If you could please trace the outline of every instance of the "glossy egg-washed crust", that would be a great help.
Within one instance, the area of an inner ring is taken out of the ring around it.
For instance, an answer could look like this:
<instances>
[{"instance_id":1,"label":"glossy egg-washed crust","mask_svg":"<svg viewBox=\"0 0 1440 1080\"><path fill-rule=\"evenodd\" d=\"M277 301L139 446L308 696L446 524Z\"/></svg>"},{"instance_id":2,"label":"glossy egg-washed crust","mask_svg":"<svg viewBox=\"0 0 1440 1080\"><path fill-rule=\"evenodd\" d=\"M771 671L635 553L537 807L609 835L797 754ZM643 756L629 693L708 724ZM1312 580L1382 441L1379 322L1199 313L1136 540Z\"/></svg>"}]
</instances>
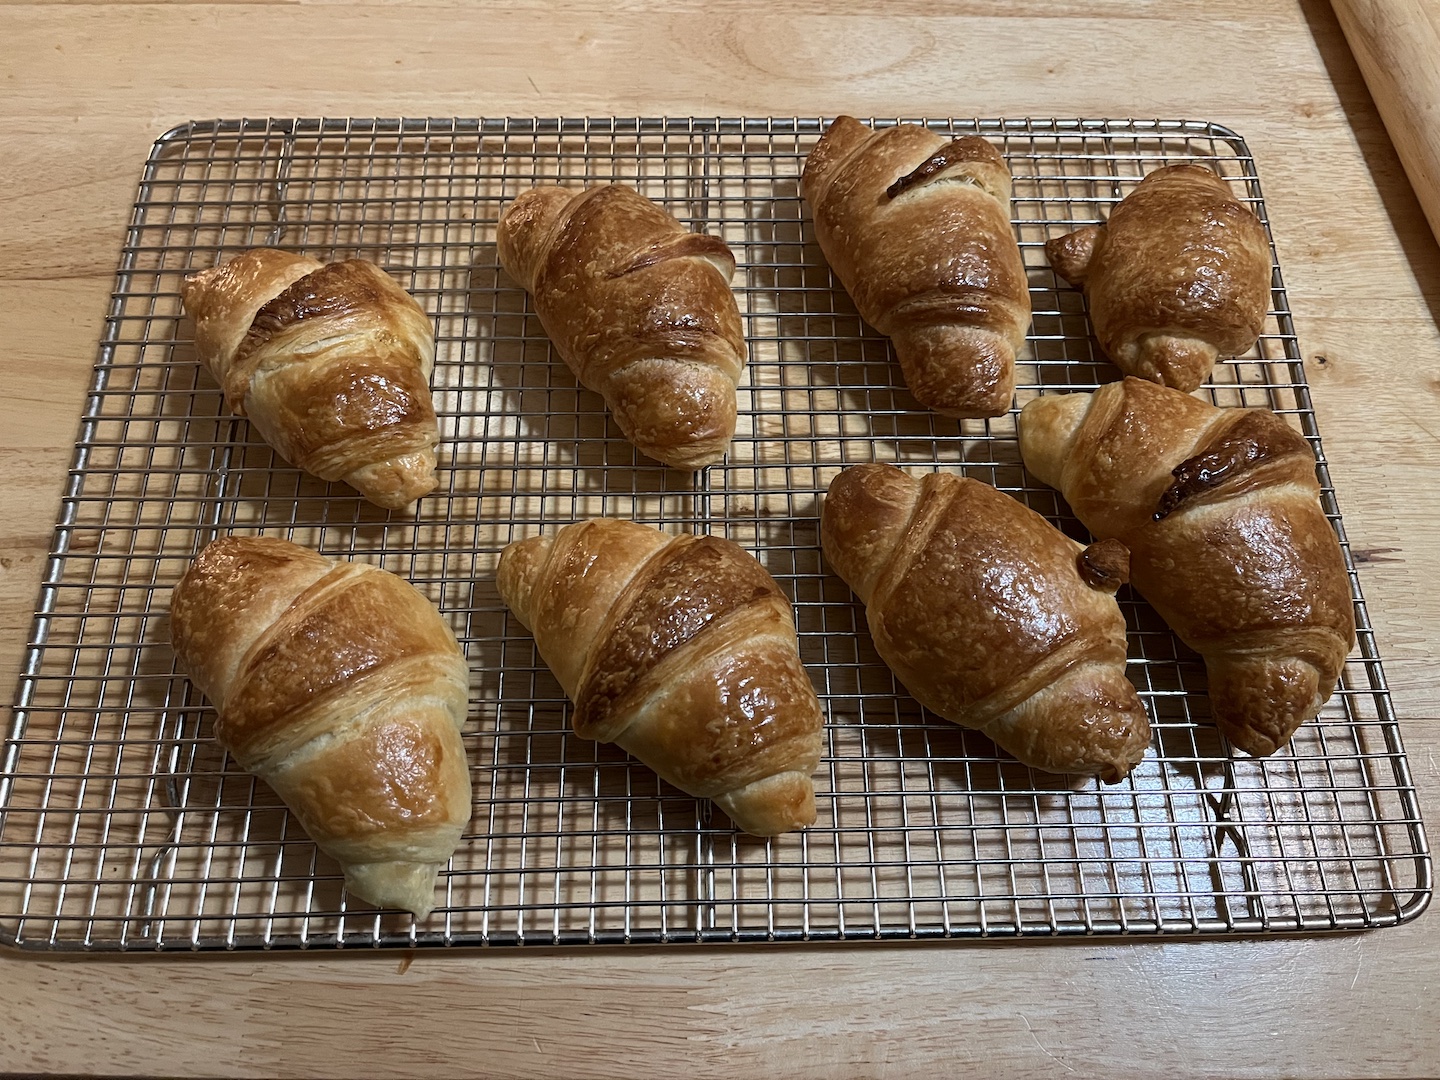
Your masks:
<instances>
[{"instance_id":1,"label":"glossy egg-washed crust","mask_svg":"<svg viewBox=\"0 0 1440 1080\"><path fill-rule=\"evenodd\" d=\"M269 444L288 461L325 480L344 480L376 504L393 510L404 507L435 487L437 424L429 383L435 348L429 319L413 298L380 268L362 259L324 264L305 256L263 248L248 251L214 268L192 275L181 285L185 310L195 319L197 355L222 386L230 410L247 417Z\"/></svg>"},{"instance_id":2,"label":"glossy egg-washed crust","mask_svg":"<svg viewBox=\"0 0 1440 1080\"><path fill-rule=\"evenodd\" d=\"M242 766L273 786L320 848L340 862L350 891L380 906L404 907L422 916L432 909L435 877L456 846L471 812L471 784L460 734L469 695L466 663L453 635L433 605L404 580L374 567L334 560L274 538L230 537L216 540L202 551L173 591L170 635L181 666L217 709L215 736Z\"/></svg>"},{"instance_id":3,"label":"glossy egg-washed crust","mask_svg":"<svg viewBox=\"0 0 1440 1080\"><path fill-rule=\"evenodd\" d=\"M579 190L545 185L526 192L507 207L498 225L498 256L503 267L531 294L535 310L557 352L582 384L603 396L623 434L644 454L675 468L695 469L722 459L736 426L736 387L747 357L739 312L730 284L736 262L727 245L717 237L690 233L663 209L626 185L612 184Z\"/></svg>"},{"instance_id":4,"label":"glossy egg-washed crust","mask_svg":"<svg viewBox=\"0 0 1440 1080\"><path fill-rule=\"evenodd\" d=\"M864 464L843 470L831 484L822 509L821 538L825 558L864 602L876 650L918 701L942 717L981 731L1021 761L1046 771L1092 773L1111 783L1121 779L1142 759L1150 738L1147 714L1126 674L1126 627L1113 594L1125 578L1124 548L1115 543L1086 550L1021 503L979 481L936 473L917 479L888 464Z\"/></svg>"},{"instance_id":5,"label":"glossy egg-washed crust","mask_svg":"<svg viewBox=\"0 0 1440 1080\"><path fill-rule=\"evenodd\" d=\"M811 774L820 760L822 718L818 699L801 661L790 603L769 574L742 548L721 538L666 534L632 522L600 518L565 526L552 536L537 536L509 545L502 554L496 581L505 604L534 635L540 653L574 703L573 724L579 736L617 744L688 794L713 799L740 829L758 835L772 835L814 823L816 812Z\"/></svg>"},{"instance_id":6,"label":"glossy egg-washed crust","mask_svg":"<svg viewBox=\"0 0 1440 1080\"><path fill-rule=\"evenodd\" d=\"M1009 408L1013 397L1015 355L1022 346L1031 315L1028 281L1010 221L1010 175L998 150L978 135L949 140L914 124L873 130L851 117L839 116L807 157L800 188L812 211L816 237L824 255L866 321L890 338L908 388L920 404L950 417L997 416Z\"/></svg>"},{"instance_id":7,"label":"glossy egg-washed crust","mask_svg":"<svg viewBox=\"0 0 1440 1080\"><path fill-rule=\"evenodd\" d=\"M1087 226L1045 244L1050 263L1064 279L1083 287L1094 332L1103 350L1123 372L1188 392L1197 388L1208 376L1220 355L1240 355L1252 346L1263 329L1270 294L1271 258L1264 226L1232 193L1225 181L1204 166L1187 164L1164 167L1147 175L1100 226Z\"/></svg>"},{"instance_id":8,"label":"glossy egg-washed crust","mask_svg":"<svg viewBox=\"0 0 1440 1080\"><path fill-rule=\"evenodd\" d=\"M1130 549L1132 582L1184 642L1204 657L1209 675L1211 707L1219 727L1233 743L1251 754L1270 755L1327 701L1356 636L1349 582L1336 534L1321 508L1313 454L1304 438L1267 409L1220 409L1189 395L1129 377L1093 393L1040 397L1021 411L1020 448L1028 470L1061 491L1080 520L1097 537L1116 537Z\"/></svg>"}]
</instances>

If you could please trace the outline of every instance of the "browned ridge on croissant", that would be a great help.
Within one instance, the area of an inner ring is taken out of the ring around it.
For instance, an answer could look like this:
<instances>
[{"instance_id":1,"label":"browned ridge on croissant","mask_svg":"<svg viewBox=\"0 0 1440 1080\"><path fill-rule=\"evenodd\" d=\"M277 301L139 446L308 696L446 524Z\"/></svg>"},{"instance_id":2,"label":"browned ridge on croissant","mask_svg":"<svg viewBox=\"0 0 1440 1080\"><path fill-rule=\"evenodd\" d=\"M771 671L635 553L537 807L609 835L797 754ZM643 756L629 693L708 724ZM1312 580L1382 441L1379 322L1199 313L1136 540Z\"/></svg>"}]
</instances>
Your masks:
<instances>
[{"instance_id":1,"label":"browned ridge on croissant","mask_svg":"<svg viewBox=\"0 0 1440 1080\"><path fill-rule=\"evenodd\" d=\"M733 269L734 257L727 244L719 238L703 234L688 234L661 241L636 252L628 263L623 263L608 272L607 276L612 278L625 276L672 259L679 259L697 256L728 261Z\"/></svg>"},{"instance_id":2,"label":"browned ridge on croissant","mask_svg":"<svg viewBox=\"0 0 1440 1080\"><path fill-rule=\"evenodd\" d=\"M1003 167L1004 159L988 141L978 136L964 136L954 140L935 151L923 162L909 173L897 180L886 189L886 195L893 199L905 192L933 180L939 180L949 167L965 162L983 162ZM1002 203L1008 199L1008 193L985 188Z\"/></svg>"},{"instance_id":3,"label":"browned ridge on croissant","mask_svg":"<svg viewBox=\"0 0 1440 1080\"><path fill-rule=\"evenodd\" d=\"M737 414L736 388L746 360L746 347L738 308L730 284L736 260L720 238L687 232L670 214L626 185L612 184L577 190L546 185L524 193L507 207L499 223L497 247L501 265L530 293L535 310L556 351L582 385L601 394L622 432L641 452L671 467L694 470L721 460L734 434Z\"/></svg>"},{"instance_id":4,"label":"browned ridge on croissant","mask_svg":"<svg viewBox=\"0 0 1440 1080\"><path fill-rule=\"evenodd\" d=\"M974 135L948 140L920 126L903 124L873 131L850 116L837 117L807 157L800 187L812 210L816 238L830 266L866 321L889 337L909 390L921 404L949 417L999 416L1011 406L1016 354L1023 344L1031 313L1028 280L1010 219L1010 176L1001 154L985 139Z\"/></svg>"},{"instance_id":5,"label":"browned ridge on croissant","mask_svg":"<svg viewBox=\"0 0 1440 1080\"><path fill-rule=\"evenodd\" d=\"M1274 414L1264 409L1221 409L1177 391L1129 377L1091 394L1047 395L1027 404L1020 415L1021 453L1028 471L1060 491L1083 524L1096 536L1117 538L1130 549L1132 582L1182 640L1206 660L1212 713L1222 732L1239 748L1257 756L1273 753L1328 701L1356 635L1350 585L1338 539L1320 504L1314 455L1305 439Z\"/></svg>"},{"instance_id":6,"label":"browned ridge on croissant","mask_svg":"<svg viewBox=\"0 0 1440 1080\"><path fill-rule=\"evenodd\" d=\"M186 279L181 288L185 308L195 321L197 355L223 387L229 409L250 419L253 426L282 457L324 480L343 480L379 506L399 510L434 488L438 429L429 382L435 348L429 319L413 298L376 265L359 259L326 264L288 252L260 247Z\"/></svg>"},{"instance_id":7,"label":"browned ridge on croissant","mask_svg":"<svg viewBox=\"0 0 1440 1080\"><path fill-rule=\"evenodd\" d=\"M772 836L814 823L816 812L812 773L818 763L823 722L819 702L799 654L790 602L760 563L738 546L721 538L667 534L632 522L601 518L565 526L553 536L537 536L509 545L502 554L496 582L505 604L533 634L539 651L575 705L572 719L577 735L619 745L689 795L713 799L742 831Z\"/></svg>"},{"instance_id":8,"label":"browned ridge on croissant","mask_svg":"<svg viewBox=\"0 0 1440 1080\"><path fill-rule=\"evenodd\" d=\"M1113 593L1126 579L1126 548L1114 542L1083 548L1018 501L978 481L936 472L917 479L888 464L847 467L832 481L821 511L821 543L826 559L862 600L877 651L917 700L937 715L980 731L1023 762L1046 771L1093 773L1108 783L1120 780L1142 759L1149 741L1149 718L1126 674L1126 628Z\"/></svg>"},{"instance_id":9,"label":"browned ridge on croissant","mask_svg":"<svg viewBox=\"0 0 1440 1080\"><path fill-rule=\"evenodd\" d=\"M242 766L272 786L320 848L340 863L350 892L379 906L406 908L421 918L433 909L435 878L455 849L471 812L471 786L460 730L467 713L468 671L457 641L433 605L405 581L378 568L334 560L285 541L261 537L225 537L202 550L172 593L170 628L178 661L218 711L214 735Z\"/></svg>"},{"instance_id":10,"label":"browned ridge on croissant","mask_svg":"<svg viewBox=\"0 0 1440 1080\"><path fill-rule=\"evenodd\" d=\"M1305 438L1270 412L1245 410L1226 428L1207 441L1203 448L1170 471L1174 479L1161 496L1153 516L1159 520L1207 496L1227 497L1237 495L1265 482L1264 465L1289 461L1297 461L1307 473L1313 469L1314 456Z\"/></svg>"}]
</instances>

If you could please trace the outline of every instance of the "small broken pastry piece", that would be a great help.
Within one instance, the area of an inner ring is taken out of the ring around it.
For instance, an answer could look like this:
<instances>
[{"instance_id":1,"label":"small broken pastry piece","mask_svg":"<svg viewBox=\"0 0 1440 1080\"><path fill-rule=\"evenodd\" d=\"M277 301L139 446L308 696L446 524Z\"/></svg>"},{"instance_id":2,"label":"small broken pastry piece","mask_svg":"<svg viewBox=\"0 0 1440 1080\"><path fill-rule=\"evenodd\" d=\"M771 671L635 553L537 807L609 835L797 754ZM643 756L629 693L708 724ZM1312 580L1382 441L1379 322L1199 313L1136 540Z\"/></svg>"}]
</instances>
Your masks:
<instances>
[{"instance_id":1,"label":"small broken pastry piece","mask_svg":"<svg viewBox=\"0 0 1440 1080\"><path fill-rule=\"evenodd\" d=\"M1265 228L1215 172L1197 164L1167 166L1149 174L1117 205L1104 225L1090 225L1047 242L1045 250L1052 266L1064 279L1083 289L1096 339L1108 357L1125 373L1190 393L1206 379L1221 355L1238 355L1252 348L1263 328L1270 297L1271 257Z\"/></svg>"},{"instance_id":2,"label":"small broken pastry piece","mask_svg":"<svg viewBox=\"0 0 1440 1080\"><path fill-rule=\"evenodd\" d=\"M821 542L825 558L864 603L876 650L915 698L937 715L983 733L1025 764L1050 772L1095 774L1108 783L1118 782L1142 759L1151 736L1146 711L1126 673L1126 623L1113 594L1125 579L1125 548L1113 541L1084 548L1020 502L979 481L935 472L917 480L893 465L865 464L845 469L832 481L821 512Z\"/></svg>"},{"instance_id":3,"label":"small broken pastry piece","mask_svg":"<svg viewBox=\"0 0 1440 1080\"><path fill-rule=\"evenodd\" d=\"M1129 551L1122 543L1113 539L1106 539L1092 544L1084 548L1077 557L1077 565L1082 578L1090 586L1112 594L1129 581Z\"/></svg>"},{"instance_id":4,"label":"small broken pastry piece","mask_svg":"<svg viewBox=\"0 0 1440 1080\"><path fill-rule=\"evenodd\" d=\"M992 417L1004 413L1012 404L1015 360L1032 318L1028 282L1010 218L1011 176L999 151L978 135L949 140L923 127L904 124L874 131L848 115L836 118L805 161L801 192L812 209L816 238L827 261L866 321L890 338L907 387L921 405L949 417Z\"/></svg>"},{"instance_id":5,"label":"small broken pastry piece","mask_svg":"<svg viewBox=\"0 0 1440 1080\"><path fill-rule=\"evenodd\" d=\"M1025 405L1020 418L1020 448L1027 470L1059 491L1092 535L1120 540L1129 550L1132 582L1181 639L1205 659L1212 710L1220 730L1237 746L1255 756L1272 754L1329 699L1356 635L1349 580L1337 537L1321 506L1313 452L1304 438L1268 409L1220 409L1185 394L1132 377L1094 392L1044 396Z\"/></svg>"},{"instance_id":6,"label":"small broken pastry piece","mask_svg":"<svg viewBox=\"0 0 1440 1080\"><path fill-rule=\"evenodd\" d=\"M288 461L325 481L343 480L375 504L391 510L405 508L436 486L437 421L429 383L435 351L430 319L411 296L375 264L359 259L327 264L290 252L260 247L186 278L180 289L184 307L195 323L195 345L200 361L221 385L231 412L247 417L266 442Z\"/></svg>"},{"instance_id":7,"label":"small broken pastry piece","mask_svg":"<svg viewBox=\"0 0 1440 1080\"><path fill-rule=\"evenodd\" d=\"M643 453L673 468L695 470L722 460L734 435L737 418L736 388L748 357L739 312L730 284L736 266L733 254L720 238L689 232L663 209L626 185L610 184L577 190L547 185L525 192L505 209L498 226L498 256L503 268L525 288L556 351L582 385L601 394L624 435Z\"/></svg>"}]
</instances>

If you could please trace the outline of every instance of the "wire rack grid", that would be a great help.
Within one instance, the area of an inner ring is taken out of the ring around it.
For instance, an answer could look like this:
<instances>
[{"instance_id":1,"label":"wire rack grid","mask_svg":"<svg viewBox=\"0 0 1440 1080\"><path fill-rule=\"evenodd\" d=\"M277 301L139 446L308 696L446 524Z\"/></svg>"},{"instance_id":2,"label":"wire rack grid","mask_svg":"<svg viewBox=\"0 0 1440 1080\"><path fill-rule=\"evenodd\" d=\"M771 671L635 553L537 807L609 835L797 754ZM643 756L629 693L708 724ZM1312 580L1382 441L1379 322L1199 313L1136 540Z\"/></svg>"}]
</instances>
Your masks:
<instances>
[{"instance_id":1,"label":"wire rack grid","mask_svg":"<svg viewBox=\"0 0 1440 1080\"><path fill-rule=\"evenodd\" d=\"M0 936L24 948L123 950L1288 932L1390 926L1419 914L1430 897L1430 862L1401 740L1352 564L1359 642L1335 697L1285 750L1266 760L1233 756L1209 722L1203 667L1136 596L1122 589L1134 680L1151 713L1155 737L1147 759L1120 785L1036 773L1001 754L984 738L924 714L874 654L860 606L818 555L818 500L841 466L871 460L964 471L1020 498L1079 539L1086 535L1060 500L1021 469L1013 419L949 421L919 409L902 386L885 341L863 324L814 245L797 180L820 119L570 119L191 122L159 139L144 170L0 766ZM440 908L424 923L357 903L269 789L242 772L211 739L212 713L174 666L165 619L170 589L203 544L224 533L271 534L385 567L415 582L451 620L472 664L472 718L465 732L475 788L475 815L440 885ZM827 720L815 827L768 842L747 837L616 750L572 735L565 697L497 596L492 573L505 543L600 513L729 537L753 552L788 592ZM182 276L257 244L377 261L409 288L435 320L441 485L411 516L390 515L287 465L224 408L219 389L196 363L177 295ZM738 257L736 285L750 351L736 438L725 462L689 476L641 458L552 352L522 290L497 267L494 225L505 203L534 183L630 182L690 227L725 238ZM1017 407L1039 392L1088 389L1117 377L1093 346L1081 298L1045 265L1044 240L1104 215L1152 167L1177 160L1207 163L1266 221L1253 159L1234 133L1199 121L917 120L945 133L981 132L1001 147L1014 174L1014 223L1029 273L1035 322L1020 367ZM1266 405L1290 417L1317 451L1327 511L1343 536L1277 265L1268 328L1252 354L1222 363L1206 390L1219 405Z\"/></svg>"}]
</instances>

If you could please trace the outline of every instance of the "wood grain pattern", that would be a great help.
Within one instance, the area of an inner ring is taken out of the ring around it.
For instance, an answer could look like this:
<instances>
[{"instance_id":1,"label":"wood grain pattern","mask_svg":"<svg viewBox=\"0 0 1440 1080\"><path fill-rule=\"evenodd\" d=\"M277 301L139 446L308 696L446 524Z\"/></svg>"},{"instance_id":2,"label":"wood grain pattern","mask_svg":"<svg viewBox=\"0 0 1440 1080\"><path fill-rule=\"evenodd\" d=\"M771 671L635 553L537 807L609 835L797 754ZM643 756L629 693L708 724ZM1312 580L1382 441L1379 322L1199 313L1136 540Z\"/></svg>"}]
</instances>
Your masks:
<instances>
[{"instance_id":1,"label":"wood grain pattern","mask_svg":"<svg viewBox=\"0 0 1440 1080\"><path fill-rule=\"evenodd\" d=\"M1440 437L1440 254L1329 6L1319 0L1096 0L1092 3L899 0L880 11L851 0L518 3L502 8L461 3L101 3L0 4L0 376L0 687L13 686L139 170L153 138L190 117L287 115L832 114L1187 116L1224 122L1245 135L1257 159L1330 462L1353 545L1379 554L1361 569L1426 816L1440 822L1440 678L1433 660L1440 624L1433 460ZM0 1070L221 1076L748 1075L1426 1076L1440 1059L1440 915L1389 932L1310 940L503 952L419 955L402 975L402 956L66 959L0 954Z\"/></svg>"},{"instance_id":2,"label":"wood grain pattern","mask_svg":"<svg viewBox=\"0 0 1440 1080\"><path fill-rule=\"evenodd\" d=\"M1435 233L1440 237L1440 6L1420 0L1333 0L1335 11L1406 171Z\"/></svg>"}]
</instances>

